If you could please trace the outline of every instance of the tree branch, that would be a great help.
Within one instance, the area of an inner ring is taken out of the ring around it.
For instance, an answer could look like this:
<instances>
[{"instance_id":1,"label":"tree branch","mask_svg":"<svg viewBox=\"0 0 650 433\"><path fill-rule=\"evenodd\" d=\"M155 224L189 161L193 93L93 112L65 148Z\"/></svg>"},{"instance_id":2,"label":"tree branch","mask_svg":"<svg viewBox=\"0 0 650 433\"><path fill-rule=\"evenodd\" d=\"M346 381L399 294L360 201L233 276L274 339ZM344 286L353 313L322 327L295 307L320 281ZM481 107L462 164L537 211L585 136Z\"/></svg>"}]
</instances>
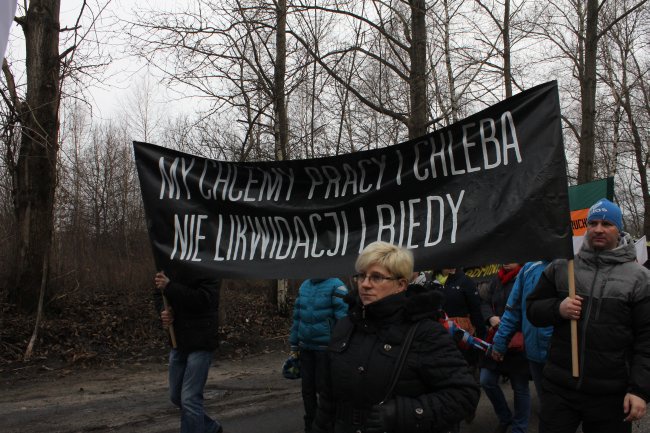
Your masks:
<instances>
[{"instance_id":1,"label":"tree branch","mask_svg":"<svg viewBox=\"0 0 650 433\"><path fill-rule=\"evenodd\" d=\"M642 1L615 19L597 35L596 39L598 40L608 32L613 26L633 12L637 9L644 5L648 0L642 0ZM603 3L604 5L604 0Z\"/></svg>"},{"instance_id":2,"label":"tree branch","mask_svg":"<svg viewBox=\"0 0 650 433\"><path fill-rule=\"evenodd\" d=\"M318 62L328 73L333 78L359 99L363 103L370 108L379 113L390 116L394 119L406 124L407 120L407 116L403 113L399 113L374 103L365 97L356 89L338 75L338 73L329 67L311 48L307 42L303 40L300 36L289 29L288 33L294 36L303 46L309 53L312 58Z\"/></svg>"}]
</instances>

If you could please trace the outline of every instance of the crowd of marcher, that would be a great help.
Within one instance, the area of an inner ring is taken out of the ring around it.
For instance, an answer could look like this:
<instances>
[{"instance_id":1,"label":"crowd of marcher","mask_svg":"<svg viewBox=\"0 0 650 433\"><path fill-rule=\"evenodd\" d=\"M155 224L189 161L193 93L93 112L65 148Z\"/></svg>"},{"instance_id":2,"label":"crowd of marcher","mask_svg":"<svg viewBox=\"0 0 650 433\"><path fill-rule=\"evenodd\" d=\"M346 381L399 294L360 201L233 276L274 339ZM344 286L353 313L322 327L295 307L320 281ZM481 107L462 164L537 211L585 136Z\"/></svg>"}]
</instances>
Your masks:
<instances>
[{"instance_id":1,"label":"crowd of marcher","mask_svg":"<svg viewBox=\"0 0 650 433\"><path fill-rule=\"evenodd\" d=\"M493 433L528 432L531 408L530 379L540 400L539 433L575 433L581 424L583 433L631 433L633 422L645 416L650 392L650 271L636 262L636 250L623 228L621 209L604 198L589 209L585 240L575 259L503 264L482 295L459 267L415 272L411 251L385 242L372 242L359 254L349 289L340 278L308 279L298 288L289 340L292 360L299 360L306 433L458 433L463 422L472 422L482 389L492 405L498 424ZM164 327L173 325L176 343L169 356L169 385L171 401L181 409L181 433L222 433L222 424L208 416L203 409L203 391L216 342L219 281L202 281L185 285L183 276L169 276L159 272L155 277L158 305ZM572 327L577 331L578 376L574 375ZM501 387L507 382L514 392L512 409ZM570 275L575 283L576 296L570 296Z\"/></svg>"}]
</instances>

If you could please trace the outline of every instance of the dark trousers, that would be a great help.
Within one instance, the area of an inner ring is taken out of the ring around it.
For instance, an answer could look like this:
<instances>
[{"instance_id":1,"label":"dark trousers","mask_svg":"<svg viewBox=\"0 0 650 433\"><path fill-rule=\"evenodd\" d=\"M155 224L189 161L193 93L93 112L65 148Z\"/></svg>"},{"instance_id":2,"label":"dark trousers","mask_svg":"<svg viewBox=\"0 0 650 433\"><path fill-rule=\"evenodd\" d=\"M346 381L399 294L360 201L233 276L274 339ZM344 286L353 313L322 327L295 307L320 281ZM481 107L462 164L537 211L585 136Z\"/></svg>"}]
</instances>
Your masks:
<instances>
[{"instance_id":1,"label":"dark trousers","mask_svg":"<svg viewBox=\"0 0 650 433\"><path fill-rule=\"evenodd\" d=\"M542 394L543 394L542 384L543 380L543 371L545 364L538 362L529 360L529 365L530 373L534 383L537 396L539 402L541 407L541 402L543 398ZM538 421L538 433L546 433L540 417Z\"/></svg>"},{"instance_id":2,"label":"dark trousers","mask_svg":"<svg viewBox=\"0 0 650 433\"><path fill-rule=\"evenodd\" d=\"M306 350L300 350L300 368L302 391L302 396L305 412L305 431L311 430L311 426L316 415L318 399L317 398L318 393L324 389L328 372L328 360L326 351Z\"/></svg>"},{"instance_id":3,"label":"dark trousers","mask_svg":"<svg viewBox=\"0 0 650 433\"><path fill-rule=\"evenodd\" d=\"M541 423L544 427L544 433L575 433L581 422L583 433L631 433L632 423L623 421L624 417L623 406L624 394L608 395L595 395L587 394L557 386L544 379L542 383L543 395L541 402Z\"/></svg>"}]
</instances>

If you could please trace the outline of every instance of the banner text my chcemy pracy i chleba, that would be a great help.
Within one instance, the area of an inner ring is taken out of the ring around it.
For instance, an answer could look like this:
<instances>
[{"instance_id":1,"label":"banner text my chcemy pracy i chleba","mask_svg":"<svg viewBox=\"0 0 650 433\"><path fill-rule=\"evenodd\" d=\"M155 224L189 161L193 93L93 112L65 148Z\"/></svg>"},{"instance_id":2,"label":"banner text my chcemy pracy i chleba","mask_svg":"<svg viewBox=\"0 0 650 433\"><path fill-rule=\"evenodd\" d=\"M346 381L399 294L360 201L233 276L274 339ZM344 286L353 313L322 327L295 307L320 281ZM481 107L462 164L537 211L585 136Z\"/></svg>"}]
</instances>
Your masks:
<instances>
[{"instance_id":1,"label":"banner text my chcemy pracy i chleba","mask_svg":"<svg viewBox=\"0 0 650 433\"><path fill-rule=\"evenodd\" d=\"M384 148L319 159L268 162L240 163L211 160L144 143L133 143L156 264L162 269L197 275L217 275L230 278L302 278L352 274L356 256L368 244L379 239L409 248L415 256L416 270L572 256L566 172L556 83L547 83L515 96L448 127L411 141Z\"/></svg>"}]
</instances>

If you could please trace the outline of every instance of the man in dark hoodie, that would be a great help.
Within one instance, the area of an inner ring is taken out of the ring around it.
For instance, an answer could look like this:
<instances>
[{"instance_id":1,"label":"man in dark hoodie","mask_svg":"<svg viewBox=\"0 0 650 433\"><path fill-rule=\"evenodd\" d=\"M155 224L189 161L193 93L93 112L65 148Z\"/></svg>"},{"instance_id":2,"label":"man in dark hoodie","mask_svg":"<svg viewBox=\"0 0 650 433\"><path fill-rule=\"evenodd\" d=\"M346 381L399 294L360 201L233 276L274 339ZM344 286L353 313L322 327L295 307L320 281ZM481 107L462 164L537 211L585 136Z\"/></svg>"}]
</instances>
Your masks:
<instances>
[{"instance_id":1,"label":"man in dark hoodie","mask_svg":"<svg viewBox=\"0 0 650 433\"><path fill-rule=\"evenodd\" d=\"M544 371L541 421L546 433L574 433L580 424L585 433L630 433L632 428L631 422L642 418L646 413L646 403L650 397L650 272L636 262L636 250L622 229L622 214L620 208L606 199L601 199L589 209L587 221L588 228L583 245L575 258L575 276L576 298L568 298L568 268L566 260L556 260L547 267L534 291L527 299L527 316L534 326L554 326L549 355ZM575 319L578 325L579 377L572 377L571 341L570 322Z\"/></svg>"}]
</instances>

